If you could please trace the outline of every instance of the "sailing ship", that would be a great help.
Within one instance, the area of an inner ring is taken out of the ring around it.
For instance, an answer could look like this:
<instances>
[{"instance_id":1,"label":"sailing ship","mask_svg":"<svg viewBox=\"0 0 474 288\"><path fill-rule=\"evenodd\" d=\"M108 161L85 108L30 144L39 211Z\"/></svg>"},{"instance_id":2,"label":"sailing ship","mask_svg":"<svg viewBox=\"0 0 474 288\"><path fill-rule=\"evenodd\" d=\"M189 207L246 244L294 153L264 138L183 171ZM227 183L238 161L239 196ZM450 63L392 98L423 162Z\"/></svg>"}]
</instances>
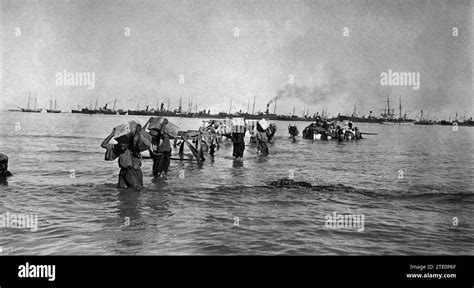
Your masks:
<instances>
[{"instance_id":1,"label":"sailing ship","mask_svg":"<svg viewBox=\"0 0 474 288\"><path fill-rule=\"evenodd\" d=\"M57 103L56 104L56 100L55 98L54 105L54 110L52 107L52 97L51 95L50 104L50 109L45 110L48 112L46 113L61 113L61 110L58 110L56 105Z\"/></svg>"},{"instance_id":2,"label":"sailing ship","mask_svg":"<svg viewBox=\"0 0 474 288\"><path fill-rule=\"evenodd\" d=\"M406 114L402 115L401 95L399 95L399 116L397 119L395 116L395 110L394 108L390 108L390 98L388 94L387 100L387 104L386 108L381 110L381 117L383 121L383 124L408 124L413 125L415 122L415 120L407 118Z\"/></svg>"},{"instance_id":3,"label":"sailing ship","mask_svg":"<svg viewBox=\"0 0 474 288\"><path fill-rule=\"evenodd\" d=\"M42 111L42 109L36 109L37 98L35 93L35 99L34 108L32 109L30 109L30 102L31 94L29 91L29 95L27 108L23 108L15 105L17 107L23 112L36 113L41 113Z\"/></svg>"},{"instance_id":4,"label":"sailing ship","mask_svg":"<svg viewBox=\"0 0 474 288\"><path fill-rule=\"evenodd\" d=\"M437 124L433 121L423 117L423 110L422 108L420 115L419 120L414 123L416 125L434 125Z\"/></svg>"}]
</instances>

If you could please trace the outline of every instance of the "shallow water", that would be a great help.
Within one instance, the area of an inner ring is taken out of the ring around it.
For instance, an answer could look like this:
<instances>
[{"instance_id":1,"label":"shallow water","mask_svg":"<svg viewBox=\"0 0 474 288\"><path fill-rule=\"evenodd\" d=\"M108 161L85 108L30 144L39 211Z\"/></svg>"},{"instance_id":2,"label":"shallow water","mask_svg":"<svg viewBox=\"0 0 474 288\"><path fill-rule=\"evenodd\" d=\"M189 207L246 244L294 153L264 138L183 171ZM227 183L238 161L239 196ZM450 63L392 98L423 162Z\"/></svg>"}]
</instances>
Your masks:
<instances>
[{"instance_id":1,"label":"shallow water","mask_svg":"<svg viewBox=\"0 0 474 288\"><path fill-rule=\"evenodd\" d=\"M254 147L247 145L243 161L233 161L231 141L224 141L213 160L206 154L206 161L200 166L194 161L172 161L167 179L152 179L150 159L143 160L144 188L140 190L115 188L119 170L117 162L106 162L100 143L113 127L128 120L139 119L142 124L149 118L144 116L45 114L0 112L1 151L9 156L10 171L14 174L0 189L0 213L38 214L38 230L7 228L0 229L2 254L296 254L474 254L473 127L459 127L457 132L446 126L432 126L357 124L361 131L379 133L357 142L313 142L299 138L292 144L287 132L288 122L276 121L278 129L275 143L269 146L270 155L263 157L257 155ZM364 229L361 233L354 229L330 229L325 227L325 216L334 212L365 215ZM316 187L278 188L268 185L273 181L289 176L292 169L296 181L307 181ZM169 118L184 130L195 129L201 125L201 119ZM296 122L300 132L309 123ZM179 170L184 170L184 179L179 178ZM453 225L453 217L457 217L458 225ZM191 152L185 149L188 158Z\"/></svg>"}]
</instances>

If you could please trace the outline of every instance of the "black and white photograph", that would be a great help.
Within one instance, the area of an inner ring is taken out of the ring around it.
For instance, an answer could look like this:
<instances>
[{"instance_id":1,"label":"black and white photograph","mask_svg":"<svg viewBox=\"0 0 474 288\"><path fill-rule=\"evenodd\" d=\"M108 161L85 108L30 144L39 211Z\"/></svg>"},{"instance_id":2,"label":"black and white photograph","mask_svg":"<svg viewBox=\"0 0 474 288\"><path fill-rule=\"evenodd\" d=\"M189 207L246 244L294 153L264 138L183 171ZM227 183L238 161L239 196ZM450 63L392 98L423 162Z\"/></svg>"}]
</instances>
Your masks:
<instances>
[{"instance_id":1,"label":"black and white photograph","mask_svg":"<svg viewBox=\"0 0 474 288\"><path fill-rule=\"evenodd\" d=\"M474 256L474 124L472 63L473 57L472 0L157 0L0 0L1 29L0 54L0 256L97 255L262 255L361 256L365 255L430 256L441 255ZM440 268L411 265L406 277L457 278L448 262ZM31 261L17 268L18 277L46 277L54 282L54 270L45 270L38 276Z\"/></svg>"}]
</instances>

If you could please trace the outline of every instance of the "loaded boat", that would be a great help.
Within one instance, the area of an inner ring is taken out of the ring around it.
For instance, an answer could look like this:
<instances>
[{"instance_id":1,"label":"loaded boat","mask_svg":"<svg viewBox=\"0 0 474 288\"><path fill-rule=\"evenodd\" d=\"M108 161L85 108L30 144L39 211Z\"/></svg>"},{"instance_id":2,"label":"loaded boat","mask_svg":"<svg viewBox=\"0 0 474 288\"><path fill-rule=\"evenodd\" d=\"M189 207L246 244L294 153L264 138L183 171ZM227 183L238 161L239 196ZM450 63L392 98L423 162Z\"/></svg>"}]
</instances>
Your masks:
<instances>
[{"instance_id":1,"label":"loaded boat","mask_svg":"<svg viewBox=\"0 0 474 288\"><path fill-rule=\"evenodd\" d=\"M338 125L334 122L330 124L326 122L321 123L317 121L312 123L306 127L303 131L303 138L305 139L326 141L329 140L336 140L340 141L345 140L357 140L362 139L362 133L358 131L358 127L352 128L352 123L347 124L343 122Z\"/></svg>"}]
</instances>

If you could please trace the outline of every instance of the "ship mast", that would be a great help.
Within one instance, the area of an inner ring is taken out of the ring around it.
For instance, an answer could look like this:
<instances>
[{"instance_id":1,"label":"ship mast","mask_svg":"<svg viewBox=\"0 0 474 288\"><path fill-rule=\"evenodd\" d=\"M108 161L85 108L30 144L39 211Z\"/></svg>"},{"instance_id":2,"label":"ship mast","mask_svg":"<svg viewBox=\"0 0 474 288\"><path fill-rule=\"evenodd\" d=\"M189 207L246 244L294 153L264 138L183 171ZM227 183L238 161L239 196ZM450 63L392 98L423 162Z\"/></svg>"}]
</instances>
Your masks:
<instances>
[{"instance_id":1,"label":"ship mast","mask_svg":"<svg viewBox=\"0 0 474 288\"><path fill-rule=\"evenodd\" d=\"M387 104L387 110L388 108L387 114L390 115L390 109L389 104L390 100L389 102L390 92L390 86L386 86L388 87L388 91Z\"/></svg>"},{"instance_id":2,"label":"ship mast","mask_svg":"<svg viewBox=\"0 0 474 288\"><path fill-rule=\"evenodd\" d=\"M30 98L31 94L30 96L31 92L29 91L28 105L27 109L31 108L30 107Z\"/></svg>"},{"instance_id":3,"label":"ship mast","mask_svg":"<svg viewBox=\"0 0 474 288\"><path fill-rule=\"evenodd\" d=\"M387 102L387 114L389 117L391 113L390 112L390 108L389 104L390 102L389 97L388 95Z\"/></svg>"},{"instance_id":4,"label":"ship mast","mask_svg":"<svg viewBox=\"0 0 474 288\"><path fill-rule=\"evenodd\" d=\"M399 95L399 119L402 119L402 117L401 114L402 116L401 109L401 95Z\"/></svg>"},{"instance_id":5,"label":"ship mast","mask_svg":"<svg viewBox=\"0 0 474 288\"><path fill-rule=\"evenodd\" d=\"M255 103L256 97L254 94L254 98L253 107L252 113L254 116L255 110Z\"/></svg>"}]
</instances>

